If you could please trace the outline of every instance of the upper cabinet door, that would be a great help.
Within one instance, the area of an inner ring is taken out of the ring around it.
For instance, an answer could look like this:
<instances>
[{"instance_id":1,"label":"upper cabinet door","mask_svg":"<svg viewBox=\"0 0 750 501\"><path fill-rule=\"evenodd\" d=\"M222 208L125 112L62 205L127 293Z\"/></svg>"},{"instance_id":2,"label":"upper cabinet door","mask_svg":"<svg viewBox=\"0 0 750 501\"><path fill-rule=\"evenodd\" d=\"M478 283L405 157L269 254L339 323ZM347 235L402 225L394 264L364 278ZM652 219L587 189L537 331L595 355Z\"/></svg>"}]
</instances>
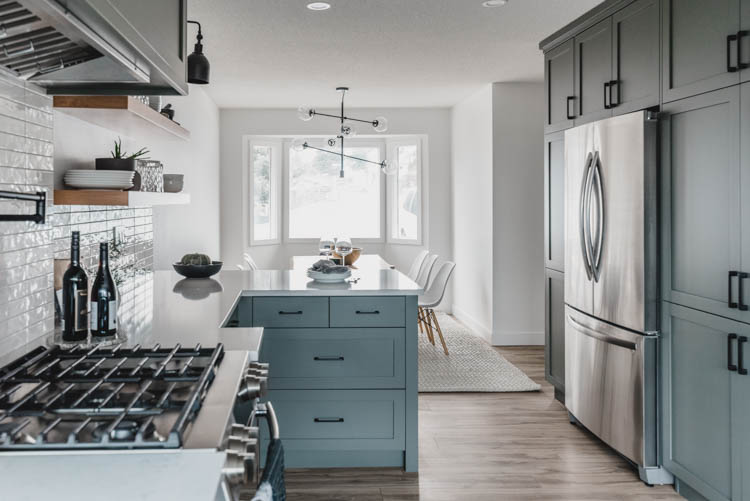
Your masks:
<instances>
[{"instance_id":1,"label":"upper cabinet door","mask_svg":"<svg viewBox=\"0 0 750 501\"><path fill-rule=\"evenodd\" d=\"M545 267L564 272L564 249L565 245L564 236L564 214L565 210L564 201L564 185L565 181L564 172L565 163L564 138L563 132L545 135L545 174L544 178L545 192Z\"/></svg>"},{"instance_id":2,"label":"upper cabinet door","mask_svg":"<svg viewBox=\"0 0 750 501\"><path fill-rule=\"evenodd\" d=\"M740 86L735 86L671 103L662 109L669 115L662 121L661 149L662 153L662 293L665 300L708 312L739 319L739 309L729 307L731 283L732 300L737 301L737 278L730 279L729 272L739 270L740 262L740 157L739 132Z\"/></svg>"},{"instance_id":3,"label":"upper cabinet door","mask_svg":"<svg viewBox=\"0 0 750 501\"><path fill-rule=\"evenodd\" d=\"M574 72L574 43L572 39L545 53L545 78L547 113L545 128L545 132L552 132L562 130L573 126L573 121L575 117Z\"/></svg>"},{"instance_id":4,"label":"upper cabinet door","mask_svg":"<svg viewBox=\"0 0 750 501\"><path fill-rule=\"evenodd\" d=\"M613 33L613 46L612 59L613 63L612 104L614 114L622 114L658 105L660 92L659 51L659 0L639 0L614 14L612 19Z\"/></svg>"},{"instance_id":5,"label":"upper cabinet door","mask_svg":"<svg viewBox=\"0 0 750 501\"><path fill-rule=\"evenodd\" d=\"M737 34L740 28L740 0L711 0L710 5L704 0L663 0L662 5L663 10L662 19L663 78L663 98L665 102L676 100L739 83L739 74L737 70Z\"/></svg>"},{"instance_id":6,"label":"upper cabinet door","mask_svg":"<svg viewBox=\"0 0 750 501\"><path fill-rule=\"evenodd\" d=\"M612 82L612 18L607 18L584 31L575 38L576 65L575 76L576 81L577 111L576 125L612 116L611 105L611 100L613 96Z\"/></svg>"}]
</instances>

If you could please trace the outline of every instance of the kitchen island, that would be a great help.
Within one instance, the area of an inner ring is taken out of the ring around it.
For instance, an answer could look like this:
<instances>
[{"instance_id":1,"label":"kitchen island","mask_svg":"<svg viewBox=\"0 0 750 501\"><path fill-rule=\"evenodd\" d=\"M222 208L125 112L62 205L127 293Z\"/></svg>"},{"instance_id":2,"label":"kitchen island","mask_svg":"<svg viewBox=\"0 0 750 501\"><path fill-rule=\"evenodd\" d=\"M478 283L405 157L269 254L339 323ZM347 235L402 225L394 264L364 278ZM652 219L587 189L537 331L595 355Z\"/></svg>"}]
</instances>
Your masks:
<instances>
[{"instance_id":1,"label":"kitchen island","mask_svg":"<svg viewBox=\"0 0 750 501\"><path fill-rule=\"evenodd\" d=\"M228 350L240 349L252 351L252 357L270 363L269 398L276 407L286 451L286 464L290 467L358 467L391 466L417 471L417 298L422 289L397 270L374 268L353 270L352 281L339 284L319 284L308 279L303 270L223 271L211 279L185 279L170 271L155 272L143 298L128 312L121 315L121 329L131 345L211 345L222 342Z\"/></svg>"},{"instance_id":2,"label":"kitchen island","mask_svg":"<svg viewBox=\"0 0 750 501\"><path fill-rule=\"evenodd\" d=\"M319 284L307 278L304 270L263 270L252 272L222 272L217 281L242 291L226 323L240 327L264 327L264 338L259 355L260 361L270 363L269 398L276 408L285 446L287 467L400 467L408 471L417 471L417 298L422 289L404 275L393 269L366 268L352 271L352 280L339 284Z\"/></svg>"}]
</instances>

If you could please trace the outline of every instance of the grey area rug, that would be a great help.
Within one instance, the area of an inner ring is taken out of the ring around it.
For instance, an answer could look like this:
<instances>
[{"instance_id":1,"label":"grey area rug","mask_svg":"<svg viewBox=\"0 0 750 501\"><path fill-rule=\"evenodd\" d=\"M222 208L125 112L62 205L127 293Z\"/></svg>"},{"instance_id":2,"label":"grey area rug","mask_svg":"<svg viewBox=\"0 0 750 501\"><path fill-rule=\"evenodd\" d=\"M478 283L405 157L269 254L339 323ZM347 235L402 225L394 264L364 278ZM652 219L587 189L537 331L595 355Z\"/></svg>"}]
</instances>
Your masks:
<instances>
[{"instance_id":1,"label":"grey area rug","mask_svg":"<svg viewBox=\"0 0 750 501\"><path fill-rule=\"evenodd\" d=\"M447 344L450 355L445 356L437 333L435 330L435 347L428 340L426 334L419 332L419 392L523 392L540 390L540 385L536 383L519 369L508 361L483 339L476 335L449 315L436 312Z\"/></svg>"}]
</instances>

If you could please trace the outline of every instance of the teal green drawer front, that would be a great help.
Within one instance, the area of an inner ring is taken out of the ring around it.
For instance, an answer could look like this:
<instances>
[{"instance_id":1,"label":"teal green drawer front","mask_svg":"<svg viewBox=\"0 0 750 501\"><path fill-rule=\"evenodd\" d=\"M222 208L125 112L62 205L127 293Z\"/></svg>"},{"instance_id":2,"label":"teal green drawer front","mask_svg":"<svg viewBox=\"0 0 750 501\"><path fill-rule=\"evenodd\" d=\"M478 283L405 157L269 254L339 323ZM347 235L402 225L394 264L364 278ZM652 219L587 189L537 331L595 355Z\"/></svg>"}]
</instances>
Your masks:
<instances>
[{"instance_id":1,"label":"teal green drawer front","mask_svg":"<svg viewBox=\"0 0 750 501\"><path fill-rule=\"evenodd\" d=\"M275 328L328 327L329 320L328 315L329 306L327 297L253 297L253 326Z\"/></svg>"},{"instance_id":2,"label":"teal green drawer front","mask_svg":"<svg viewBox=\"0 0 750 501\"><path fill-rule=\"evenodd\" d=\"M271 389L338 389L361 388L403 388L405 384L405 366L404 357L405 345L403 328L332 328L328 329L265 329L259 360L270 364L270 378L269 385Z\"/></svg>"},{"instance_id":3,"label":"teal green drawer front","mask_svg":"<svg viewBox=\"0 0 750 501\"><path fill-rule=\"evenodd\" d=\"M285 449L296 450L370 450L403 449L405 445L404 436L404 390L372 390L368 391L348 390L275 390L268 393L268 400L272 402L277 415Z\"/></svg>"},{"instance_id":4,"label":"teal green drawer front","mask_svg":"<svg viewBox=\"0 0 750 501\"><path fill-rule=\"evenodd\" d=\"M405 327L405 301L403 297L381 297L330 297L331 327Z\"/></svg>"}]
</instances>

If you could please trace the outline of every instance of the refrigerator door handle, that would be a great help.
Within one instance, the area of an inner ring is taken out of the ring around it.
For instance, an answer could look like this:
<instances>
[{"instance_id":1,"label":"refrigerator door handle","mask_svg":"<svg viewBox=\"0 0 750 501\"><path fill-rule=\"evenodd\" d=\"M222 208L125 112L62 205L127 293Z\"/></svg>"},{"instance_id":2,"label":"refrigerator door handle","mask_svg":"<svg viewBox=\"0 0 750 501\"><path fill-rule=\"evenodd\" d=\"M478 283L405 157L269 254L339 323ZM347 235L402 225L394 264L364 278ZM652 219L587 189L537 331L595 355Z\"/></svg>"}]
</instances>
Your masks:
<instances>
[{"instance_id":1,"label":"refrigerator door handle","mask_svg":"<svg viewBox=\"0 0 750 501\"><path fill-rule=\"evenodd\" d=\"M570 315L568 313L567 318L568 322L579 332L589 337L596 339L605 343L621 347L634 351L637 349L636 343L631 342L599 332L584 325L576 320Z\"/></svg>"},{"instance_id":2,"label":"refrigerator door handle","mask_svg":"<svg viewBox=\"0 0 750 501\"><path fill-rule=\"evenodd\" d=\"M592 186L594 186L593 181L595 181L596 194L597 200L597 231L596 246L593 253L592 260L592 269L595 281L598 282L601 275L601 262L604 233L604 196L601 171L601 163L599 153L596 152L592 163L593 169L592 180Z\"/></svg>"},{"instance_id":3,"label":"refrigerator door handle","mask_svg":"<svg viewBox=\"0 0 750 501\"><path fill-rule=\"evenodd\" d=\"M594 263L594 246L592 238L591 219L591 209L592 193L594 185L593 181L595 174L595 164L598 157L598 153L590 154L590 160L588 164L588 171L583 208L584 228L585 252L590 273L589 280L593 279L598 282L598 277Z\"/></svg>"},{"instance_id":4,"label":"refrigerator door handle","mask_svg":"<svg viewBox=\"0 0 750 501\"><path fill-rule=\"evenodd\" d=\"M591 169L591 162L593 157L590 152L586 159L579 198L579 234L581 251L588 280L592 280L592 271L589 259L587 242L588 238L586 231L587 223L586 225L587 210L586 212L587 198Z\"/></svg>"}]
</instances>

